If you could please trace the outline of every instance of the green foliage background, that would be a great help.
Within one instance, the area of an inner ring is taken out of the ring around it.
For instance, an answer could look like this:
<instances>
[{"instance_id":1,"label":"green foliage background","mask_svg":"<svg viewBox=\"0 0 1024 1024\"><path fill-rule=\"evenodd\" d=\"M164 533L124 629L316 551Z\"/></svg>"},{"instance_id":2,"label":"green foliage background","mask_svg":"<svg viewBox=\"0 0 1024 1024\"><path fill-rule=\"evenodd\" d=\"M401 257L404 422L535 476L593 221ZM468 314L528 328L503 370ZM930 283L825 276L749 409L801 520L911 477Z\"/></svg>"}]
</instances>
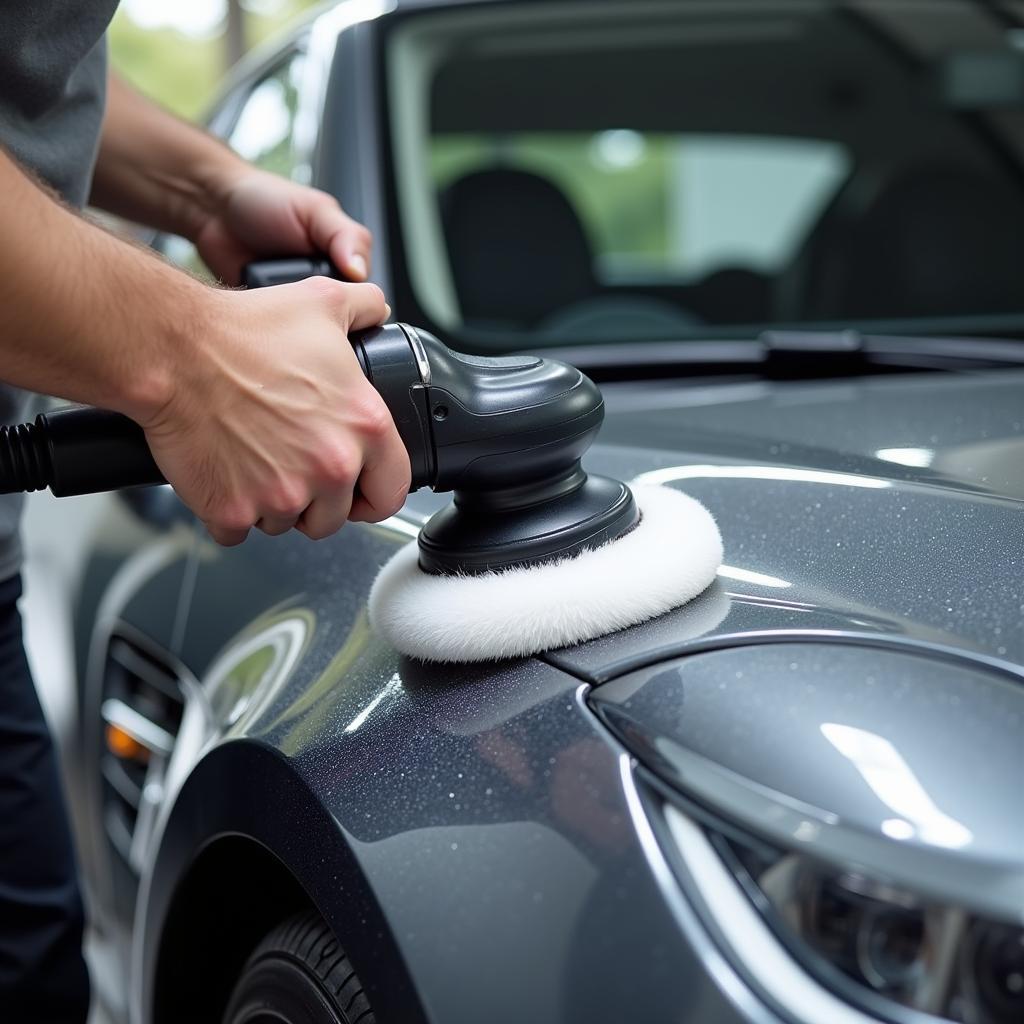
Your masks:
<instances>
[{"instance_id":1,"label":"green foliage background","mask_svg":"<svg viewBox=\"0 0 1024 1024\"><path fill-rule=\"evenodd\" d=\"M435 136L431 148L431 173L439 190L463 175L480 168L502 166L536 173L554 182L570 200L582 222L591 247L599 257L612 257L617 262L663 269L670 257L668 197L672 139L668 136L646 135L644 157L630 168L609 168L596 162L592 154L592 133L570 133L522 134L492 138L473 135L457 136Z\"/></svg>"},{"instance_id":2,"label":"green foliage background","mask_svg":"<svg viewBox=\"0 0 1024 1024\"><path fill-rule=\"evenodd\" d=\"M671 166L671 143L667 137L647 136L645 157L631 168L609 168L596 163L590 149L591 134L545 134L497 138L475 135L434 139L431 156L434 183L441 189L455 177L481 166L507 165L544 174L560 186L575 206L598 256L665 270L671 262L667 204ZM141 27L122 9L115 17L108 35L113 66L139 89L179 115L200 120L216 96L226 70L224 31L208 37L190 37L168 28L154 30ZM279 34L321 0L262 0L245 13L247 44L252 48Z\"/></svg>"},{"instance_id":3,"label":"green foliage background","mask_svg":"<svg viewBox=\"0 0 1024 1024\"><path fill-rule=\"evenodd\" d=\"M122 10L116 14L109 31L110 52L113 66L139 89L176 113L191 119L201 118L216 94L217 87L225 72L225 45L223 33L209 37L194 38L166 28L155 30L141 28ZM305 11L317 5L320 0L285 0L271 13L246 12L247 41L250 47L257 46L295 20Z\"/></svg>"}]
</instances>

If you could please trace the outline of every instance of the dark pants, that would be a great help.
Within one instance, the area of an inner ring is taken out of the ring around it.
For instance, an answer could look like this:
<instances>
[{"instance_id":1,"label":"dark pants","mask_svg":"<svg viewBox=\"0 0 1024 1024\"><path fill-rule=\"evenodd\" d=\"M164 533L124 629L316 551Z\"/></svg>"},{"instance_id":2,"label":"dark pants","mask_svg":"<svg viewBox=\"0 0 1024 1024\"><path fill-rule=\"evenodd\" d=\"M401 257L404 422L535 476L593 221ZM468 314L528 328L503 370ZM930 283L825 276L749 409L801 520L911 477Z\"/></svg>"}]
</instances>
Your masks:
<instances>
[{"instance_id":1,"label":"dark pants","mask_svg":"<svg viewBox=\"0 0 1024 1024\"><path fill-rule=\"evenodd\" d=\"M0 582L0 1020L7 1024L83 1024L88 1014L89 981L82 953L83 914L70 829L54 749L25 657L17 602L22 590L18 577Z\"/></svg>"}]
</instances>

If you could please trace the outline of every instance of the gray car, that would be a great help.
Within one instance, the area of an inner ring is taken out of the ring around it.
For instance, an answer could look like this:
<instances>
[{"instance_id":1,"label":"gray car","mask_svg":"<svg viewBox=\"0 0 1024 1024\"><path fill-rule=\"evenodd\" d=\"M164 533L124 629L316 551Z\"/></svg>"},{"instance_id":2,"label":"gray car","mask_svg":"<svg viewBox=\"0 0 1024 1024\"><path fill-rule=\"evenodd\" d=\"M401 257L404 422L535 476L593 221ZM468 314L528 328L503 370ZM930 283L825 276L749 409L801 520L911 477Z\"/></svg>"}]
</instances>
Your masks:
<instances>
[{"instance_id":1,"label":"gray car","mask_svg":"<svg viewBox=\"0 0 1024 1024\"><path fill-rule=\"evenodd\" d=\"M237 72L210 124L247 158L329 190L375 233L375 273L400 317L469 352L543 351L577 364L602 384L608 413L586 468L624 480L668 484L701 499L720 524L726 559L713 586L688 605L638 627L530 659L452 668L404 660L368 626L366 599L377 570L448 497L417 492L399 516L313 545L297 534L218 549L166 487L113 497L91 550L76 609L82 728L73 769L91 908L100 946L122 952L113 1010L139 1024L187 1021L478 1024L580 1022L1007 1024L1024 1020L1024 160L1024 7L1015 3L782 0L442 3L356 0L323 9L287 41ZM157 243L186 266L195 258L178 239Z\"/></svg>"}]
</instances>

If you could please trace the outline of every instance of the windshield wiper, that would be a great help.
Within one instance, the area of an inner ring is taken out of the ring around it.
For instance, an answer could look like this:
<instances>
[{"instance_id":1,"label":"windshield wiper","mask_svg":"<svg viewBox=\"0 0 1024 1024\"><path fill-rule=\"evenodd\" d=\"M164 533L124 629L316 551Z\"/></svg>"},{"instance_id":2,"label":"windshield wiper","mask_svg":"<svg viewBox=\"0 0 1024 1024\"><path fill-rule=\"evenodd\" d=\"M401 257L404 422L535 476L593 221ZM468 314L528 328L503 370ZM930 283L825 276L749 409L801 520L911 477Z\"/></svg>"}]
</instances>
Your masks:
<instances>
[{"instance_id":1,"label":"windshield wiper","mask_svg":"<svg viewBox=\"0 0 1024 1024\"><path fill-rule=\"evenodd\" d=\"M851 376L864 373L870 360L865 337L854 330L822 332L812 331L772 330L763 332L758 340L762 353L762 370L765 375L777 379L797 379L805 377Z\"/></svg>"},{"instance_id":2,"label":"windshield wiper","mask_svg":"<svg viewBox=\"0 0 1024 1024\"><path fill-rule=\"evenodd\" d=\"M854 330L824 331L784 329L763 331L755 340L629 342L544 348L543 355L574 363L598 381L672 376L747 375L783 380L816 379L926 370L950 371L977 370L1024 365L1024 342L1004 339L865 334Z\"/></svg>"}]
</instances>

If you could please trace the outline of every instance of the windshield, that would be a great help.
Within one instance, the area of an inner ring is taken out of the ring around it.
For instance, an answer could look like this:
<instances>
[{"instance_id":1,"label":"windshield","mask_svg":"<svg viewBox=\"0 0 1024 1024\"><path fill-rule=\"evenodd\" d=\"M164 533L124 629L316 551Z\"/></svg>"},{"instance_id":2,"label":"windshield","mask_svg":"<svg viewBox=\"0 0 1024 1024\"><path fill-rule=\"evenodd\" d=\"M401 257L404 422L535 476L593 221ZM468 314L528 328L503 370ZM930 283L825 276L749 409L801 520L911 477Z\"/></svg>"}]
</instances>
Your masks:
<instances>
[{"instance_id":1,"label":"windshield","mask_svg":"<svg viewBox=\"0 0 1024 1024\"><path fill-rule=\"evenodd\" d=\"M400 21L387 38L388 100L398 217L394 228L410 298L428 321L476 349L752 335L779 325L835 325L915 332L990 323L1004 334L1024 333L1024 3L719 0L587 3L502 4L418 14Z\"/></svg>"}]
</instances>

